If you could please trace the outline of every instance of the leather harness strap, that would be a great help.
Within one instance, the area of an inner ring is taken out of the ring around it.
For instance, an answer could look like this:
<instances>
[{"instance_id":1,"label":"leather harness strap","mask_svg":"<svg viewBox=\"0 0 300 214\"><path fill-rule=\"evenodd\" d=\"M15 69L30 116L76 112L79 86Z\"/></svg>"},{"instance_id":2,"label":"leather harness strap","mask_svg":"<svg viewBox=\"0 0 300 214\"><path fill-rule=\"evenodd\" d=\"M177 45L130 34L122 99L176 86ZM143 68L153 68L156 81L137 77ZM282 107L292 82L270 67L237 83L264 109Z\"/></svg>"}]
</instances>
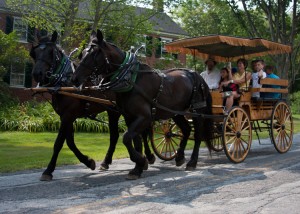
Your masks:
<instances>
[{"instance_id":1,"label":"leather harness strap","mask_svg":"<svg viewBox=\"0 0 300 214\"><path fill-rule=\"evenodd\" d=\"M154 106L160 109L164 110L168 112L174 113L175 115L179 115L195 117L212 118L216 118L216 115L211 115L195 113L184 111L179 111L173 110L162 105L157 102L155 102L147 96L147 94L135 83L131 81L130 80L130 84L132 84L135 90L139 93L150 103ZM204 100L203 105L204 106L206 106L206 102ZM224 117L223 114L222 117Z\"/></svg>"}]
</instances>

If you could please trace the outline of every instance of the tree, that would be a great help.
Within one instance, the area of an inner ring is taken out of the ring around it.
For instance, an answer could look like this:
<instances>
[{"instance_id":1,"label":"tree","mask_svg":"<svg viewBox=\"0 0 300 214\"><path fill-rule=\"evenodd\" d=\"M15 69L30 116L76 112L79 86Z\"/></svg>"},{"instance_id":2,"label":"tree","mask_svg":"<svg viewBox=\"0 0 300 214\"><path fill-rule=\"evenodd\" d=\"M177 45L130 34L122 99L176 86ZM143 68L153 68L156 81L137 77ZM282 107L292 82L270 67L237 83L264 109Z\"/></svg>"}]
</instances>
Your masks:
<instances>
[{"instance_id":1,"label":"tree","mask_svg":"<svg viewBox=\"0 0 300 214\"><path fill-rule=\"evenodd\" d=\"M182 24L183 28L192 36L198 36L215 34L237 36L245 36L248 34L238 22L237 24L235 17L232 16L231 8L224 2L221 2L217 0L185 0L180 6L177 11L173 11L173 17L177 17L178 21ZM202 60L188 56L187 61L188 66L195 69L200 70L204 70L204 64Z\"/></svg>"},{"instance_id":2,"label":"tree","mask_svg":"<svg viewBox=\"0 0 300 214\"><path fill-rule=\"evenodd\" d=\"M298 0L280 0L276 1L256 0L241 0L242 7L238 7L238 1L232 0L221 0L231 7L231 9L238 22L243 25L249 36L254 37L261 37L284 44L291 45L293 49L292 53L288 56L273 56L271 57L278 70L278 74L283 78L289 78L292 85L295 80L295 76L300 72L298 55L300 42L298 34L300 30L300 12ZM261 21L262 22L257 22L258 13Z\"/></svg>"},{"instance_id":3,"label":"tree","mask_svg":"<svg viewBox=\"0 0 300 214\"><path fill-rule=\"evenodd\" d=\"M283 78L290 78L290 83L294 82L296 74L298 74L300 69L299 62L299 48L300 40L299 36L300 16L299 3L295 0L280 0L276 1L258 0L244 0L240 1L234 0L185 0L180 9L176 14L178 16L184 27L191 35L195 36L213 34L218 34L251 37L259 37L284 44L291 45L293 51L289 56L283 55L266 57L267 61L276 65L279 76ZM290 71L288 77L288 70Z\"/></svg>"},{"instance_id":4,"label":"tree","mask_svg":"<svg viewBox=\"0 0 300 214\"><path fill-rule=\"evenodd\" d=\"M17 59L21 61L27 61L29 56L27 51L24 47L19 45L17 41L17 37L15 33L14 32L7 35L2 31L0 31L0 85L0 106L10 103L12 99L9 95L7 84L4 80L7 80L10 73L10 68L12 63L14 63L14 60Z\"/></svg>"},{"instance_id":5,"label":"tree","mask_svg":"<svg viewBox=\"0 0 300 214\"><path fill-rule=\"evenodd\" d=\"M181 4L177 11L173 12L173 17L177 17L181 20L178 22L182 23L183 28L192 36L198 36L211 34L234 35L239 35L241 36L246 34L245 30L240 26L242 25L236 24L235 18L231 16L231 11L230 7L223 2L218 1L214 0L187 0Z\"/></svg>"},{"instance_id":6,"label":"tree","mask_svg":"<svg viewBox=\"0 0 300 214\"><path fill-rule=\"evenodd\" d=\"M88 0L55 0L51 1L43 0L7 0L7 5L13 10L17 12L22 11L23 17L33 26L40 29L44 29L50 31L56 30L61 33L61 39L60 37L62 47L67 50L71 47L78 46L78 43L84 44L89 37L90 31L100 27L105 32L105 36L109 38L122 48L127 48L135 42L139 37L136 35L145 34L152 30L152 26L149 20L154 15L160 12L156 10L144 10L142 11L131 5L142 5L146 6L152 4L152 0L137 0L133 1L125 0ZM174 2L178 2L178 0L174 1L168 0L155 0L161 3L158 4L174 5Z\"/></svg>"}]
</instances>

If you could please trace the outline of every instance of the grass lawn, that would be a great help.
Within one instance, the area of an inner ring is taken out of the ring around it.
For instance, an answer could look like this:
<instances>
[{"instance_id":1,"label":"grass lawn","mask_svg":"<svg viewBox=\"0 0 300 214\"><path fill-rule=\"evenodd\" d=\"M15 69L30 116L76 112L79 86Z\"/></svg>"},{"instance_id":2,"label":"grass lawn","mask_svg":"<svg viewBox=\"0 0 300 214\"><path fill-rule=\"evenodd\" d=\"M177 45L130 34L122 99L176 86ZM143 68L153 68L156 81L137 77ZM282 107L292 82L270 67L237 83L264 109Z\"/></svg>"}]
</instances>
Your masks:
<instances>
[{"instance_id":1,"label":"grass lawn","mask_svg":"<svg viewBox=\"0 0 300 214\"><path fill-rule=\"evenodd\" d=\"M45 169L51 157L52 153L53 145L56 139L57 133L46 132L40 133L16 132L0 132L0 173L11 172L28 169L42 168ZM75 133L75 141L77 146L81 152L97 161L103 160L109 145L109 134L91 133ZM73 153L70 151L65 143L63 148L59 155L57 165L77 164L79 162ZM128 153L122 142L122 133L120 138L113 158L123 158L128 157ZM300 115L294 115L294 133L300 133ZM266 131L259 134L260 138L265 138L269 137ZM189 142L187 149L191 149L193 142ZM257 138L254 132L252 133L253 139ZM200 144L204 146L204 143Z\"/></svg>"},{"instance_id":2,"label":"grass lawn","mask_svg":"<svg viewBox=\"0 0 300 214\"><path fill-rule=\"evenodd\" d=\"M0 132L0 172L12 172L20 170L38 168L45 168L50 160L52 154L53 148L57 133L46 132L42 133L14 132ZM75 133L75 141L77 146L82 153L96 160L103 160L109 145L109 134L91 133ZM79 162L71 150L67 147L66 142L63 148L59 155L57 164L59 165L72 164L80 163ZM123 158L128 156L127 151L120 138L113 158Z\"/></svg>"}]
</instances>

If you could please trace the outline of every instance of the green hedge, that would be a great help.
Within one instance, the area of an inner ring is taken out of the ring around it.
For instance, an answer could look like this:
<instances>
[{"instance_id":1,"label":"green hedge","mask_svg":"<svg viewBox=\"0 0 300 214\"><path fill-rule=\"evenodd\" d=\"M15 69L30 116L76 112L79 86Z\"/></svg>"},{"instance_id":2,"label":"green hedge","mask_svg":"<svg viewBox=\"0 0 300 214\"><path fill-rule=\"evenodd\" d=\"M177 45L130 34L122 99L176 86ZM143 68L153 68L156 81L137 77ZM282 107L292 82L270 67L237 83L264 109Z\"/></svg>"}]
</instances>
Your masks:
<instances>
[{"instance_id":1,"label":"green hedge","mask_svg":"<svg viewBox=\"0 0 300 214\"><path fill-rule=\"evenodd\" d=\"M27 102L23 104L17 104L2 106L0 110L0 131L22 131L33 132L54 131L58 131L60 125L60 121L59 117L55 112L49 103ZM77 119L73 125L75 131L82 132L99 132L103 133L109 131L108 120L107 112L103 112L97 115L96 119L100 120L100 122L93 120L81 118ZM125 123L121 119L119 123L119 131L122 132L126 129Z\"/></svg>"}]
</instances>

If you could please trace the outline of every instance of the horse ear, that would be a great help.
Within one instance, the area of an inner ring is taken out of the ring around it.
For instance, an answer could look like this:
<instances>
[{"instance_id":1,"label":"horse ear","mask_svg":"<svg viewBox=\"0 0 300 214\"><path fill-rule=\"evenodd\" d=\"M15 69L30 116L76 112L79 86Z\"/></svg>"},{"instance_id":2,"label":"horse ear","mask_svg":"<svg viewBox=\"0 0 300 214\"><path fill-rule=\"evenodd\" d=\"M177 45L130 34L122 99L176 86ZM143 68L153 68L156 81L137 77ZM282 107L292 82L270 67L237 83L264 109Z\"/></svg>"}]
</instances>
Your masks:
<instances>
[{"instance_id":1,"label":"horse ear","mask_svg":"<svg viewBox=\"0 0 300 214\"><path fill-rule=\"evenodd\" d=\"M55 43L57 39L58 35L57 31L54 31L51 38L51 42Z\"/></svg>"},{"instance_id":2,"label":"horse ear","mask_svg":"<svg viewBox=\"0 0 300 214\"><path fill-rule=\"evenodd\" d=\"M97 32L97 36L98 42L100 44L103 42L104 38L102 33L98 28Z\"/></svg>"}]
</instances>

